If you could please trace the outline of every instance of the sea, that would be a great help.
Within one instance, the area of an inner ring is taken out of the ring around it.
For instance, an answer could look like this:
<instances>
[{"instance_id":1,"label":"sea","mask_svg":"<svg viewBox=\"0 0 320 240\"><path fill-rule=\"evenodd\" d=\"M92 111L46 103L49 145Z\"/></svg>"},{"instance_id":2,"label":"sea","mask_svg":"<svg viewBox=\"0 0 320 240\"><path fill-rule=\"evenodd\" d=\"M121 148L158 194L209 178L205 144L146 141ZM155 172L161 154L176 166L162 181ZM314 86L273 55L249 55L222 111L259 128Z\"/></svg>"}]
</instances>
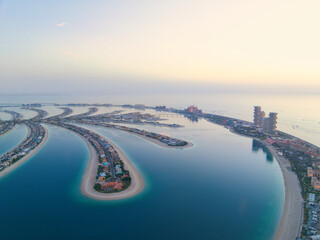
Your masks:
<instances>
[{"instance_id":1,"label":"sea","mask_svg":"<svg viewBox=\"0 0 320 240\"><path fill-rule=\"evenodd\" d=\"M141 174L145 183L145 188L141 193L128 199L109 201L94 200L85 196L80 191L82 177L89 161L89 152L85 144L79 137L68 131L54 126L44 125L49 131L49 138L42 148L30 159L10 173L0 179L0 240L17 239L133 239L142 240L212 239L263 240L272 239L280 220L284 202L284 183L279 165L265 147L251 139L230 133L226 128L210 123L204 119L190 120L181 116L146 110L145 112L160 115L164 122L182 124L183 128L173 128L130 124L130 126L157 132L189 141L195 145L191 148L181 149L170 149L162 147L131 134L101 127L82 125L100 134L114 142L128 157ZM256 95L226 94L204 95L192 94L180 95L119 95L97 96L50 96L0 97L0 105L8 105L7 109L21 112L26 119L33 117L36 113L14 107L15 103L96 103L161 105L182 109L194 104L204 111L252 121L253 106L260 105L265 112L278 112L278 129L296 136L320 146L320 95ZM26 127L21 125L0 138L0 154L4 153L20 143L28 133ZM51 105L43 108L52 116L63 111ZM119 110L119 107L100 107L97 114ZM87 107L74 107L74 114L85 112ZM10 119L8 115L0 112L0 119ZM132 113L135 109L123 109Z\"/></svg>"}]
</instances>

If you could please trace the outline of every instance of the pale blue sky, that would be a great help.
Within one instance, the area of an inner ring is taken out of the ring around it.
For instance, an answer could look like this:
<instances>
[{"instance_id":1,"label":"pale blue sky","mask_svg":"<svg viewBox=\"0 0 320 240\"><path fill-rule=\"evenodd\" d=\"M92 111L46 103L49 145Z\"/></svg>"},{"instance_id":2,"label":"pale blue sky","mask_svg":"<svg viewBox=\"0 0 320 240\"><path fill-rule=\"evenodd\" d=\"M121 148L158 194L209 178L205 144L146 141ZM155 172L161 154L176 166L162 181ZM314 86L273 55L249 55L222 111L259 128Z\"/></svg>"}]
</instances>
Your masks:
<instances>
[{"instance_id":1,"label":"pale blue sky","mask_svg":"<svg viewBox=\"0 0 320 240\"><path fill-rule=\"evenodd\" d=\"M43 1L0 0L0 82L2 86L0 94L29 93L46 92L51 93L68 92L73 89L77 92L96 91L110 90L110 83L118 92L125 91L122 83L130 83L130 91L134 91L134 87L148 91L156 85L165 89L171 86L188 87L189 91L196 85L211 86L212 89L234 86L235 92L238 87L264 88L277 90L288 85L291 91L301 90L318 93L320 88L320 47L320 34L317 30L320 19L318 12L320 5L318 0L297 1L281 0L260 1L248 0L239 1L233 0L206 0L200 1L188 0L180 1L176 0L148 1L134 0L94 0Z\"/></svg>"}]
</instances>

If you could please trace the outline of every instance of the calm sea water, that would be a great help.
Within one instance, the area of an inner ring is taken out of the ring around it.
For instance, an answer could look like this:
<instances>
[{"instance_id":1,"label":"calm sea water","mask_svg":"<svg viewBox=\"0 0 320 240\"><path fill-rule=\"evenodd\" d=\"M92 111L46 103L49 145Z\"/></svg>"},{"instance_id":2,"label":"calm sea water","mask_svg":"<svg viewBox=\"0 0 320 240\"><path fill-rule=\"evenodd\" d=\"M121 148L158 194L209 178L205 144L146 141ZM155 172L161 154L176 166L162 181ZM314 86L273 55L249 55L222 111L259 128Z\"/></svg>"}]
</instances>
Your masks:
<instances>
[{"instance_id":1,"label":"calm sea water","mask_svg":"<svg viewBox=\"0 0 320 240\"><path fill-rule=\"evenodd\" d=\"M24 164L0 180L0 240L17 239L150 239L271 239L281 216L284 199L284 186L280 168L267 151L256 144L250 139L232 134L226 129L203 120L192 122L184 118L169 116L167 122L183 124L184 128L174 129L150 126L135 126L184 139L194 142L194 147L187 149L166 149L138 137L126 133L99 127L84 126L99 133L116 143L125 153L142 174L146 187L140 195L124 200L103 202L85 197L80 192L81 179L88 161L89 152L82 140L68 131L55 127L49 126L49 139L42 149ZM125 104L144 103L151 105L166 105L182 109L191 104L197 105L205 111L250 120L252 119L252 109L254 105L261 105L266 112L275 111L279 113L279 129L300 137L319 146L320 96L234 95L174 95L151 96L143 95L131 96L73 97L56 98L52 97L0 98L1 103L28 102L56 102L60 103L77 102ZM27 135L25 126L17 126L12 132L0 138L0 154L12 149ZM35 112L13 108L6 108L21 112L26 119L34 116ZM45 107L50 116L61 113L62 110L52 107ZM100 108L97 114L116 110L119 108ZM74 108L74 114L85 112L88 108ZM0 118L9 118L4 113ZM135 111L129 109L125 112Z\"/></svg>"},{"instance_id":2,"label":"calm sea water","mask_svg":"<svg viewBox=\"0 0 320 240\"><path fill-rule=\"evenodd\" d=\"M27 128L23 125L19 125L6 134L0 137L0 155L1 155L12 149L21 142L23 141L23 140L27 135Z\"/></svg>"},{"instance_id":3,"label":"calm sea water","mask_svg":"<svg viewBox=\"0 0 320 240\"><path fill-rule=\"evenodd\" d=\"M147 187L140 195L124 200L107 202L90 199L82 195L80 191L81 178L88 162L89 152L82 140L73 134L60 128L49 126L49 139L40 151L24 164L0 180L1 195L0 200L0 214L0 239L118 239L225 239L271 239L280 219L284 198L284 189L282 175L277 162L256 146L251 139L233 135L226 129L203 120L196 123L183 118L177 118L169 120L185 125L185 128L175 129L147 126L142 127L186 139L194 143L194 147L187 149L166 149L138 137L126 133L99 127L86 126L115 142L125 153L142 174ZM6 140L13 146L19 142L22 134ZM20 126L13 133L26 131Z\"/></svg>"}]
</instances>

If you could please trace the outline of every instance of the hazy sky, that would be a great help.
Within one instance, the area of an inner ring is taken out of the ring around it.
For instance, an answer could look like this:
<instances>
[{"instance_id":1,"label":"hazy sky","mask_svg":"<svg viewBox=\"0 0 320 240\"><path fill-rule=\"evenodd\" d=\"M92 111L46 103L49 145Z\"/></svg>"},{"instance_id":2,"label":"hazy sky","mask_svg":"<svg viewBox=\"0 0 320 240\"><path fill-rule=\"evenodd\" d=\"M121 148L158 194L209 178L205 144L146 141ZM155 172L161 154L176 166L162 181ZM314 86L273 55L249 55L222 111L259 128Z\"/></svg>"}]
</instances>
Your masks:
<instances>
[{"instance_id":1,"label":"hazy sky","mask_svg":"<svg viewBox=\"0 0 320 240\"><path fill-rule=\"evenodd\" d=\"M320 33L319 29L320 17L320 0L270 0L266 1L252 0L157 0L52 0L0 0L0 94L51 92L68 92L73 88L79 91L110 90L113 86L119 91L125 91L127 83L131 90L146 87L146 91L154 86L187 86L191 89L198 84L205 86L253 86L265 86L269 89L281 89L288 84L290 88L320 92Z\"/></svg>"}]
</instances>

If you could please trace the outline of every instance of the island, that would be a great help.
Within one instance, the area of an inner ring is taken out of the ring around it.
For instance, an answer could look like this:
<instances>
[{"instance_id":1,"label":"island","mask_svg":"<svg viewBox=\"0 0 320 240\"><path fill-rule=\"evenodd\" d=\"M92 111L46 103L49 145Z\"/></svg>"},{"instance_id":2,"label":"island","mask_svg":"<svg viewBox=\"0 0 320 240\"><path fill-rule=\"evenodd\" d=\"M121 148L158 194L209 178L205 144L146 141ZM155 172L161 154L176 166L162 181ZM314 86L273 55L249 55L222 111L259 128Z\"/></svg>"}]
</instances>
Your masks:
<instances>
[{"instance_id":1,"label":"island","mask_svg":"<svg viewBox=\"0 0 320 240\"><path fill-rule=\"evenodd\" d=\"M35 122L29 121L24 123L28 129L28 133L26 138L16 147L10 151L0 156L0 177L4 176L12 170L21 165L37 152L46 141L48 136L47 131L43 126Z\"/></svg>"},{"instance_id":2,"label":"island","mask_svg":"<svg viewBox=\"0 0 320 240\"><path fill-rule=\"evenodd\" d=\"M16 122L22 119L23 117L23 115L17 112L12 111L8 110L1 111L10 114L12 116L10 120L8 121L1 121L0 119L0 136L8 133L16 126Z\"/></svg>"},{"instance_id":3,"label":"island","mask_svg":"<svg viewBox=\"0 0 320 240\"><path fill-rule=\"evenodd\" d=\"M98 134L76 124L92 125L119 130L141 137L149 141L162 147L181 149L193 146L190 142L161 134L109 123L104 121L113 121L116 119L135 119L140 123L149 124L144 120L159 119L149 114L129 114L118 116L122 111L115 111L110 113L91 116L98 111L98 107L89 107L88 111L84 113L72 116L67 116L72 113L72 109L68 106L60 107L64 111L60 114L45 119L48 114L45 110L41 109L42 105L31 104L23 106L22 108L38 112L36 116L28 120L15 119L14 124L25 124L28 128L28 135L24 141L17 147L0 157L0 176L4 175L23 163L35 153L47 139L47 131L43 124L48 124L63 128L79 136L87 145L90 152L90 158L81 186L81 190L83 194L89 197L101 200L113 200L127 198L135 195L142 191L144 187L144 183L142 177L123 152L114 143Z\"/></svg>"},{"instance_id":4,"label":"island","mask_svg":"<svg viewBox=\"0 0 320 240\"><path fill-rule=\"evenodd\" d=\"M253 139L255 145L260 144L266 148L278 162L282 172L285 186L285 200L281 220L274 236L275 239L306 239L310 236L320 233L320 229L317 224L320 219L320 206L315 199L320 199L320 148L308 142L281 131L277 130L277 113L270 112L267 118L259 106L254 106L254 121L252 122L211 113L205 113L193 105L183 110L161 106L151 107L140 104L134 105L88 104L76 104L56 105L62 109L63 113L47 118L48 113L41 109L42 105L38 104L30 104L21 107L37 112L36 116L28 120L23 120L21 114L7 110L3 110L12 115L12 119L8 121L0 121L0 135L9 132L17 124L25 124L28 129L28 136L20 145L0 157L0 177L21 164L36 152L47 139L47 131L43 124L48 124L63 128L79 136L87 145L90 151L90 159L82 181L81 188L82 193L89 197L101 200L112 200L121 199L133 196L143 191L144 183L142 177L122 151L111 141L85 127L91 125L122 131L142 138L162 147L177 149L184 149L194 146L188 141L137 128L119 124L151 125L169 127L184 127L177 124L162 123L160 116L180 115L187 118L191 121L197 121L201 118L224 127L235 134ZM157 115L139 112L125 113L121 110L95 115L99 107L119 107L140 110L150 109L164 113ZM73 107L88 107L87 111L81 114L70 116Z\"/></svg>"}]
</instances>

